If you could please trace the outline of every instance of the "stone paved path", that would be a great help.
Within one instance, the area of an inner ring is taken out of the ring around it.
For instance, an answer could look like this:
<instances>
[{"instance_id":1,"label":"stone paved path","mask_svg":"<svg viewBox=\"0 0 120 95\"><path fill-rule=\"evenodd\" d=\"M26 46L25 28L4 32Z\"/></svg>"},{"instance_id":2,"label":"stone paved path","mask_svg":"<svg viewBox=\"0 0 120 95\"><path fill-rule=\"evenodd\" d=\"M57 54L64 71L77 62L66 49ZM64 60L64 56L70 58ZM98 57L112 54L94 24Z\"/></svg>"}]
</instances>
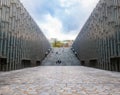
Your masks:
<instances>
[{"instance_id":1,"label":"stone paved path","mask_svg":"<svg viewBox=\"0 0 120 95\"><path fill-rule=\"evenodd\" d=\"M43 62L42 65L58 65L56 66L41 66L32 68L28 68L20 70L8 72L1 72L0 75L0 95L120 95L120 73L101 70L87 67L79 66L61 66L64 65L80 65L79 61L77 59L70 50L70 49L65 48L67 49L54 49L48 56ZM58 59L61 59L62 63L60 64L56 64L56 60ZM55 53L58 52L58 54Z\"/></svg>"},{"instance_id":2,"label":"stone paved path","mask_svg":"<svg viewBox=\"0 0 120 95\"><path fill-rule=\"evenodd\" d=\"M114 72L105 71L91 68L79 66L57 66L42 66L40 67L30 68L21 70L3 73L0 74L0 95L120 95L120 73Z\"/></svg>"},{"instance_id":3,"label":"stone paved path","mask_svg":"<svg viewBox=\"0 0 120 95\"><path fill-rule=\"evenodd\" d=\"M72 66L70 65L75 66L79 66L80 65L80 61L78 60L70 49L71 48L54 48L52 51L42 63L43 66ZM56 64L56 62L58 60L59 60L62 62L59 64L60 63Z\"/></svg>"}]
</instances>

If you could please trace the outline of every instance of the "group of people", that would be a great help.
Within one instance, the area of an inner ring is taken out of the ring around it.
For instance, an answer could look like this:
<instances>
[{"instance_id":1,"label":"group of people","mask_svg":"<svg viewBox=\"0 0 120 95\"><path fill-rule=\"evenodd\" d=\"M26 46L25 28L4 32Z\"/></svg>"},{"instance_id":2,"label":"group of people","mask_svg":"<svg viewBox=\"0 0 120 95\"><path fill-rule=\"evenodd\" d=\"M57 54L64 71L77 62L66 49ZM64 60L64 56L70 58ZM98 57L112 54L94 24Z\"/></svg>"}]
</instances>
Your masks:
<instances>
[{"instance_id":1,"label":"group of people","mask_svg":"<svg viewBox=\"0 0 120 95\"><path fill-rule=\"evenodd\" d=\"M62 63L61 60L57 60L56 63L57 64L61 64Z\"/></svg>"},{"instance_id":2,"label":"group of people","mask_svg":"<svg viewBox=\"0 0 120 95\"><path fill-rule=\"evenodd\" d=\"M56 61L56 64L61 64L62 62L60 59ZM58 54L58 52L55 53Z\"/></svg>"}]
</instances>

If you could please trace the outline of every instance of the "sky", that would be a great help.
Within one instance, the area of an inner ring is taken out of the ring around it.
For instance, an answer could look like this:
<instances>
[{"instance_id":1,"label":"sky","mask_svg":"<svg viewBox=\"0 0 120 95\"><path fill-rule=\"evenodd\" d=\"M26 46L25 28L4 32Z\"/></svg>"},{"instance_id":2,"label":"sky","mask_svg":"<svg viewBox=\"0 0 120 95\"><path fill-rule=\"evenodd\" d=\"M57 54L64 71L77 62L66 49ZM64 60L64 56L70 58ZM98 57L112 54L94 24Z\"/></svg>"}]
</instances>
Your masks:
<instances>
[{"instance_id":1,"label":"sky","mask_svg":"<svg viewBox=\"0 0 120 95\"><path fill-rule=\"evenodd\" d=\"M59 40L74 40L77 36L83 26L87 20L91 13L95 7L99 0L20 0L23 4L24 6L27 10L38 25L42 31L48 39L55 38L57 38Z\"/></svg>"}]
</instances>

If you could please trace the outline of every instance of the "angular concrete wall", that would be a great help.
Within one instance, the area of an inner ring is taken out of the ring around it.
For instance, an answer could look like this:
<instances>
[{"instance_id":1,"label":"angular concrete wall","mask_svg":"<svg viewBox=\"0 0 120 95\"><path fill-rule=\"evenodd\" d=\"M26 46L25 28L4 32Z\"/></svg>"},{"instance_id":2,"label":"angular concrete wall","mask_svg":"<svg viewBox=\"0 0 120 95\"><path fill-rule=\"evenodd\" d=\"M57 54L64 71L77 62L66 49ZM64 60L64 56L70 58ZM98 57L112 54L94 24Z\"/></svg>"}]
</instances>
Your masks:
<instances>
[{"instance_id":1,"label":"angular concrete wall","mask_svg":"<svg viewBox=\"0 0 120 95\"><path fill-rule=\"evenodd\" d=\"M93 11L89 18L80 32L75 41L73 45L74 50L76 51L78 56L81 61L81 64L97 68L106 69L104 70L120 71L120 0L100 0L96 7Z\"/></svg>"},{"instance_id":2,"label":"angular concrete wall","mask_svg":"<svg viewBox=\"0 0 120 95\"><path fill-rule=\"evenodd\" d=\"M0 70L13 70L22 68L27 67L39 65L45 56L46 51L50 48L50 45L48 41L41 31L40 29L23 6L20 2L19 0L0 0Z\"/></svg>"}]
</instances>

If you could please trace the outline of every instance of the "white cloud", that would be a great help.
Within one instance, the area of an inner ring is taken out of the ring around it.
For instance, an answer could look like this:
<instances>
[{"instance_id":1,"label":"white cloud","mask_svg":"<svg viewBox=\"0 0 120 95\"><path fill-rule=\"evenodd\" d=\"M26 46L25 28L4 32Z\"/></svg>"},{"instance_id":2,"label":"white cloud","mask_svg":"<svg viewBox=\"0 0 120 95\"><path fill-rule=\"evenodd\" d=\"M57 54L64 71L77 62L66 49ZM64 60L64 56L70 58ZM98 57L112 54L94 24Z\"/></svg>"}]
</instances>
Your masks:
<instances>
[{"instance_id":1,"label":"white cloud","mask_svg":"<svg viewBox=\"0 0 120 95\"><path fill-rule=\"evenodd\" d=\"M89 9L94 8L96 4L99 0L68 0L70 1L66 0L60 0L61 5L64 7L71 7L71 6L76 4L81 7Z\"/></svg>"},{"instance_id":2,"label":"white cloud","mask_svg":"<svg viewBox=\"0 0 120 95\"><path fill-rule=\"evenodd\" d=\"M99 0L79 0L80 4L81 2L82 7L88 10L91 10L95 7Z\"/></svg>"},{"instance_id":3,"label":"white cloud","mask_svg":"<svg viewBox=\"0 0 120 95\"><path fill-rule=\"evenodd\" d=\"M77 35L80 31L81 27L82 27L92 11L95 6L99 0L33 0L21 0L24 5L32 16L48 39L52 38L56 38L60 40L71 39L75 39Z\"/></svg>"},{"instance_id":4,"label":"white cloud","mask_svg":"<svg viewBox=\"0 0 120 95\"><path fill-rule=\"evenodd\" d=\"M62 24L60 20L56 18L54 18L49 14L48 14L44 16L44 22L39 21L38 23L42 30L43 32L44 30L44 34L48 37L46 38L50 38L59 37L56 35L59 35L61 33L62 29Z\"/></svg>"},{"instance_id":5,"label":"white cloud","mask_svg":"<svg viewBox=\"0 0 120 95\"><path fill-rule=\"evenodd\" d=\"M57 38L58 40L62 40L71 39L69 40L76 39L74 38L78 35L73 31L72 31L66 35L65 33L62 33L63 28L62 24L60 20L56 18L51 16L51 15L48 14L44 16L44 20L45 18L44 22L40 22L40 20L38 23L41 28L42 26L42 32L43 30L45 35L46 35L48 39L53 38Z\"/></svg>"}]
</instances>

